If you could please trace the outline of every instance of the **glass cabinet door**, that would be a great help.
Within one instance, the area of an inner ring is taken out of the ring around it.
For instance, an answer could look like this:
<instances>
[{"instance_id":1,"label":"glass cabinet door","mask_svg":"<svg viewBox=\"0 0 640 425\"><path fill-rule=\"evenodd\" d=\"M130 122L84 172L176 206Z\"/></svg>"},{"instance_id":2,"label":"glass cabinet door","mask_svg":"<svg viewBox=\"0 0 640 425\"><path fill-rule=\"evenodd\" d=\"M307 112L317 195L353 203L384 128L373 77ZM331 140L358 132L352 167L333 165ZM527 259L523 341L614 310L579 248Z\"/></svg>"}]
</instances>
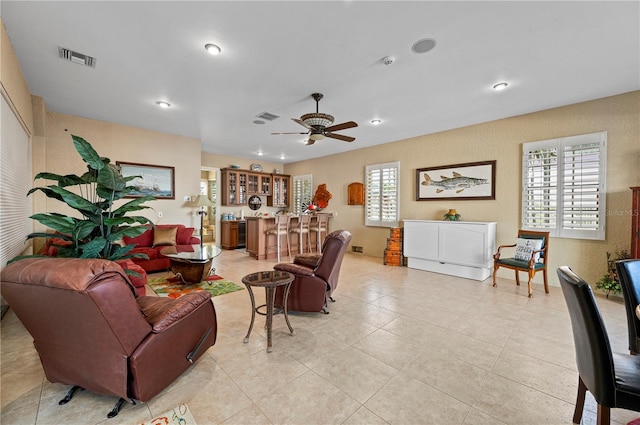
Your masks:
<instances>
[{"instance_id":1,"label":"glass cabinet door","mask_svg":"<svg viewBox=\"0 0 640 425\"><path fill-rule=\"evenodd\" d=\"M269 195L271 192L271 177L269 176L261 176L261 182L260 193L264 195Z\"/></svg>"},{"instance_id":2,"label":"glass cabinet door","mask_svg":"<svg viewBox=\"0 0 640 425\"><path fill-rule=\"evenodd\" d=\"M248 184L248 193L253 194L259 193L259 181L260 179L258 175L255 175L251 174L247 176Z\"/></svg>"}]
</instances>

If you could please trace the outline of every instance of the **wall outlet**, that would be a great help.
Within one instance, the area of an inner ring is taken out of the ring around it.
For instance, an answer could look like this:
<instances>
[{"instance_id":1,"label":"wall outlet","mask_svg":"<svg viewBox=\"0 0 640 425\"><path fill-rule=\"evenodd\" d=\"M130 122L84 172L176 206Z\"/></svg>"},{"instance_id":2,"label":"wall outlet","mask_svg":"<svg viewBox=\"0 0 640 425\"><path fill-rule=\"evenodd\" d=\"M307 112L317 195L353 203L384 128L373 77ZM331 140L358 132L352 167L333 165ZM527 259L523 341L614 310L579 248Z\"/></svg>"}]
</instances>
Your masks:
<instances>
[{"instance_id":1,"label":"wall outlet","mask_svg":"<svg viewBox=\"0 0 640 425\"><path fill-rule=\"evenodd\" d=\"M187 202L191 202L191 196L184 196L184 201Z\"/></svg>"},{"instance_id":2,"label":"wall outlet","mask_svg":"<svg viewBox=\"0 0 640 425\"><path fill-rule=\"evenodd\" d=\"M357 253L363 253L363 247L361 246L352 246L352 252Z\"/></svg>"},{"instance_id":3,"label":"wall outlet","mask_svg":"<svg viewBox=\"0 0 640 425\"><path fill-rule=\"evenodd\" d=\"M163 213L159 211L157 214L159 218L162 218L163 217Z\"/></svg>"}]
</instances>

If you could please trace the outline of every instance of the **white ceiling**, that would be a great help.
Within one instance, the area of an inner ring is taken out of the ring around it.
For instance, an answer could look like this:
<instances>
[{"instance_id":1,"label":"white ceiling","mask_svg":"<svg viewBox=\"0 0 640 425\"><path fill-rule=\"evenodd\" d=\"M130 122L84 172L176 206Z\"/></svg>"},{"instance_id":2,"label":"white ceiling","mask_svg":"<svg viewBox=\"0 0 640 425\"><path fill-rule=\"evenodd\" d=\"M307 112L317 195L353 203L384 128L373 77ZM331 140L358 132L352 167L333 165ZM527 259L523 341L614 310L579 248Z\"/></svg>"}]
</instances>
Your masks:
<instances>
[{"instance_id":1,"label":"white ceiling","mask_svg":"<svg viewBox=\"0 0 640 425\"><path fill-rule=\"evenodd\" d=\"M207 2L149 1L128 2L102 1L2 1L0 12L32 94L43 97L49 110L201 139L203 151L258 160L258 150L265 152L263 160L286 163L308 159L640 89L640 1L564 2L292 1L211 1ZM319 112L333 114L336 123L355 120L359 127L338 132L357 138L353 143L327 139L305 147L302 135L271 135L271 132L306 131L290 119L315 110L312 92L324 93ZM98 58L94 69L58 59L58 45ZM411 45L422 38L434 38L438 44L430 53L412 54ZM257 115L266 111L281 117L263 125L252 124ZM219 44L223 52L211 57L203 47L207 43ZM501 80L509 83L508 89L498 93L490 88ZM167 100L173 107L164 110L157 107L156 100ZM396 58L392 65L383 65L382 58L390 55ZM369 122L378 117L384 124L375 127Z\"/></svg>"}]
</instances>

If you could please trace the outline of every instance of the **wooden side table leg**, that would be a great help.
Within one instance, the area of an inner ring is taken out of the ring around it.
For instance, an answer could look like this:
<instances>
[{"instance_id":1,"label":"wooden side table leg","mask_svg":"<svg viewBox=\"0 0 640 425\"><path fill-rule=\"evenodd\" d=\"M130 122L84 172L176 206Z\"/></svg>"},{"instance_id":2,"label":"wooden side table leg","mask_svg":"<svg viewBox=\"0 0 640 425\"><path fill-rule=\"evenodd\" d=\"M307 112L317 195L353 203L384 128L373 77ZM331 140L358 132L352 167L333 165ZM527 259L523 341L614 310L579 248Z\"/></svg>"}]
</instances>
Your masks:
<instances>
[{"instance_id":1,"label":"wooden side table leg","mask_svg":"<svg viewBox=\"0 0 640 425\"><path fill-rule=\"evenodd\" d=\"M252 309L252 313L250 325L247 334L244 339L243 341L245 344L249 342L249 338L252 331L254 324L256 311L254 294L253 293L250 285L245 284L246 287L250 296Z\"/></svg>"},{"instance_id":2,"label":"wooden side table leg","mask_svg":"<svg viewBox=\"0 0 640 425\"><path fill-rule=\"evenodd\" d=\"M267 352L272 352L272 325L273 313L275 298L275 287L265 287L266 297L266 316L267 338Z\"/></svg>"}]
</instances>

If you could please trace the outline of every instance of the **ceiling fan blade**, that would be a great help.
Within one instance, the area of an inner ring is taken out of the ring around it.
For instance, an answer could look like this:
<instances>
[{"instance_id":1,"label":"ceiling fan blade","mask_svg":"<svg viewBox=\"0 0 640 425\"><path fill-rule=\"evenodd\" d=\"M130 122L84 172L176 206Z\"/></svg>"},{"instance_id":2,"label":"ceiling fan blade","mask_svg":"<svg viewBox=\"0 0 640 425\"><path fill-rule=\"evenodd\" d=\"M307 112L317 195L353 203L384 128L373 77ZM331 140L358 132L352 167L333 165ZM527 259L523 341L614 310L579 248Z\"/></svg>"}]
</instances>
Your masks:
<instances>
[{"instance_id":1,"label":"ceiling fan blade","mask_svg":"<svg viewBox=\"0 0 640 425\"><path fill-rule=\"evenodd\" d=\"M273 132L275 133L271 133L271 135L283 135L288 134L305 135L309 133L307 132Z\"/></svg>"},{"instance_id":2,"label":"ceiling fan blade","mask_svg":"<svg viewBox=\"0 0 640 425\"><path fill-rule=\"evenodd\" d=\"M354 137L346 136L338 134L331 133L325 132L325 136L331 138L338 139L343 141L350 142L354 141L355 139Z\"/></svg>"},{"instance_id":3,"label":"ceiling fan blade","mask_svg":"<svg viewBox=\"0 0 640 425\"><path fill-rule=\"evenodd\" d=\"M297 123L310 130L314 129L312 127L303 121L299 119L296 118L292 118L293 121Z\"/></svg>"},{"instance_id":4,"label":"ceiling fan blade","mask_svg":"<svg viewBox=\"0 0 640 425\"><path fill-rule=\"evenodd\" d=\"M342 130L345 129L356 127L358 126L357 123L353 122L354 121L351 121L339 124L338 124L325 128L325 131L329 132Z\"/></svg>"},{"instance_id":5,"label":"ceiling fan blade","mask_svg":"<svg viewBox=\"0 0 640 425\"><path fill-rule=\"evenodd\" d=\"M305 143L305 145L313 145L315 142L316 141L312 139L308 139Z\"/></svg>"}]
</instances>

